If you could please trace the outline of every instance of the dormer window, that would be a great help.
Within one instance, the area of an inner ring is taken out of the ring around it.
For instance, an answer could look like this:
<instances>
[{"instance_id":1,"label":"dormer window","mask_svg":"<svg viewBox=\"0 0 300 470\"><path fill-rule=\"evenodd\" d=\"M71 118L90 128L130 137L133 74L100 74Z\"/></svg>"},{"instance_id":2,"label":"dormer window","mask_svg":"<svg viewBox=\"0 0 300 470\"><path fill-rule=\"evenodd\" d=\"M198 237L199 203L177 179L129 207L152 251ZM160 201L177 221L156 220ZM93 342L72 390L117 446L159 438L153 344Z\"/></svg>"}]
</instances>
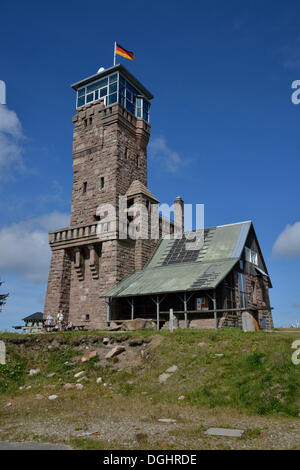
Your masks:
<instances>
[{"instance_id":1,"label":"dormer window","mask_svg":"<svg viewBox=\"0 0 300 470\"><path fill-rule=\"evenodd\" d=\"M258 257L257 253L253 250L249 249L250 248L245 247L245 257L246 261L247 261L255 265L258 265Z\"/></svg>"}]
</instances>

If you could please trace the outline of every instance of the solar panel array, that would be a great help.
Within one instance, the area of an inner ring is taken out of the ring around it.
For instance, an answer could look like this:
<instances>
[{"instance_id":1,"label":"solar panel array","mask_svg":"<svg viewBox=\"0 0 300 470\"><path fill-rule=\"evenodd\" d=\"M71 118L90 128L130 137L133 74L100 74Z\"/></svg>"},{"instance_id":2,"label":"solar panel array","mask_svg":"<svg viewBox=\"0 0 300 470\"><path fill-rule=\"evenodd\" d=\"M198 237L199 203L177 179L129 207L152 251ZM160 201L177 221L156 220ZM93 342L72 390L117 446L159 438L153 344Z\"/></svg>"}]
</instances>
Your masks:
<instances>
[{"instance_id":1,"label":"solar panel array","mask_svg":"<svg viewBox=\"0 0 300 470\"><path fill-rule=\"evenodd\" d=\"M185 263L189 263L197 261L200 252L202 248L201 239L200 242L200 247L195 249L196 245L195 241L188 239L185 235L179 239L175 239L172 244L172 246L169 252L166 256L162 264L164 266L172 264ZM204 232L204 240L208 232L209 231L205 229ZM191 249L187 248L190 246Z\"/></svg>"}]
</instances>

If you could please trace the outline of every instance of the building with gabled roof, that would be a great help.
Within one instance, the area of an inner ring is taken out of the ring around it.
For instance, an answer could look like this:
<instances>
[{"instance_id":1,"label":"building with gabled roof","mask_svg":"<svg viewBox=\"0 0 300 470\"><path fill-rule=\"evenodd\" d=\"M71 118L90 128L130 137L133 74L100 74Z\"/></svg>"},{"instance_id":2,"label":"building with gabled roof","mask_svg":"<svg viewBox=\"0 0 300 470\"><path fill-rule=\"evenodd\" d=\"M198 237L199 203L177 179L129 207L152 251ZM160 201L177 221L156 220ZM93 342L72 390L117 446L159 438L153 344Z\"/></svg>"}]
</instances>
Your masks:
<instances>
[{"instance_id":1,"label":"building with gabled roof","mask_svg":"<svg viewBox=\"0 0 300 470\"><path fill-rule=\"evenodd\" d=\"M193 243L190 232L186 232L180 240L173 235L170 239L161 239L152 257L143 270L137 271L124 279L107 292L104 297L111 301L111 319L118 321L127 311L127 318L140 317L156 318L157 324L164 324L168 318L169 309L172 308L183 326L204 328L209 327L229 326L242 327L242 312L251 312L257 328L271 328L273 324L269 299L268 290L272 286L266 265L262 255L252 222L248 221L239 223L213 227L205 229L203 246L197 250L189 250L189 244Z\"/></svg>"},{"instance_id":2,"label":"building with gabled roof","mask_svg":"<svg viewBox=\"0 0 300 470\"><path fill-rule=\"evenodd\" d=\"M52 253L44 313L44 318L62 311L65 321L90 329L107 327L112 322L139 317L155 319L158 329L167 323L172 308L179 325L187 327L212 328L224 326L242 326L243 315L251 315L256 328L272 327L272 318L268 292L271 283L252 223L248 222L207 228L202 233L204 244L190 249L189 233L182 234L184 226L184 205L180 196L174 200L174 223L159 216L158 200L147 187L147 146L150 135L150 105L153 95L120 64L79 81L71 86L76 92L76 113L72 120L74 125L73 144L73 184L70 226L49 233L49 241ZM125 212L120 210L120 200L126 198ZM138 225L132 229L130 225L138 220ZM137 206L141 207L137 212L132 209ZM165 231L171 235L164 238Z\"/></svg>"}]
</instances>

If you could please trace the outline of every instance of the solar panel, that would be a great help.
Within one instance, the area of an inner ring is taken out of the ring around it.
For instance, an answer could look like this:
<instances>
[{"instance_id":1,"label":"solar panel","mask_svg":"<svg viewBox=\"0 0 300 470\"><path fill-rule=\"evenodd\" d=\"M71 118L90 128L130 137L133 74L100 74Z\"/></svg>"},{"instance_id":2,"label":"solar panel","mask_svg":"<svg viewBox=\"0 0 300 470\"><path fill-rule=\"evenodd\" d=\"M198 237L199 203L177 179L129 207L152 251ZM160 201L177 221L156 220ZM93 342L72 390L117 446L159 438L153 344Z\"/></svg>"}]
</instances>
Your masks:
<instances>
[{"instance_id":1,"label":"solar panel","mask_svg":"<svg viewBox=\"0 0 300 470\"><path fill-rule=\"evenodd\" d=\"M198 249L188 249L189 243L192 245L194 242L194 240L187 239L185 235L179 239L175 239L170 250L162 264L163 266L172 264L183 263L189 263L197 261L199 253L202 247ZM208 232L205 228L204 233L204 239Z\"/></svg>"}]
</instances>

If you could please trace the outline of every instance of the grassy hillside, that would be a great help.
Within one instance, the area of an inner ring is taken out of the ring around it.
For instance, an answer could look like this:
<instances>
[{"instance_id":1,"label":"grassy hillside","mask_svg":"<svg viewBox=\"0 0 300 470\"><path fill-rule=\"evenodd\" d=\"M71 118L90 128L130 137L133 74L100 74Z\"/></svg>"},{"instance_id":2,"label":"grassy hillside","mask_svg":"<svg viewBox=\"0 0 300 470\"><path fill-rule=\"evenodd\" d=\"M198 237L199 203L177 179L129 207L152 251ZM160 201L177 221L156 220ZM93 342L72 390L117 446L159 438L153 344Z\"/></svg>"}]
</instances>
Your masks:
<instances>
[{"instance_id":1,"label":"grassy hillside","mask_svg":"<svg viewBox=\"0 0 300 470\"><path fill-rule=\"evenodd\" d=\"M140 414L140 422L155 420L160 415L171 416L180 421L180 416L196 413L200 410L213 410L217 412L242 413L248 416L277 417L298 417L300 410L300 367L293 364L291 360L292 351L291 346L294 339L299 339L299 334L269 333L261 332L249 333L233 330L178 330L172 334L166 331L156 332L150 330L118 334L95 332L83 332L22 336L14 334L1 334L0 338L7 343L7 365L0 365L0 413L13 420L13 413L21 419L24 412L28 419L35 419L42 408L60 414L60 407L71 416L77 407L89 415L91 406L98 410L107 410L107 414L123 410ZM105 355L116 345L123 345L126 351L111 359L105 359ZM72 388L78 381L73 375L84 370L83 389ZM98 356L84 363L80 361L84 353L96 350ZM170 373L165 382L161 383L158 377L175 364L178 369ZM56 394L59 398L53 403L46 399L50 394ZM32 377L28 375L29 370L39 368L40 372ZM103 337L110 337L110 343L106 346L102 342ZM68 389L64 387L65 383L75 384ZM102 377L102 384L96 383L98 377Z\"/></svg>"}]
</instances>

